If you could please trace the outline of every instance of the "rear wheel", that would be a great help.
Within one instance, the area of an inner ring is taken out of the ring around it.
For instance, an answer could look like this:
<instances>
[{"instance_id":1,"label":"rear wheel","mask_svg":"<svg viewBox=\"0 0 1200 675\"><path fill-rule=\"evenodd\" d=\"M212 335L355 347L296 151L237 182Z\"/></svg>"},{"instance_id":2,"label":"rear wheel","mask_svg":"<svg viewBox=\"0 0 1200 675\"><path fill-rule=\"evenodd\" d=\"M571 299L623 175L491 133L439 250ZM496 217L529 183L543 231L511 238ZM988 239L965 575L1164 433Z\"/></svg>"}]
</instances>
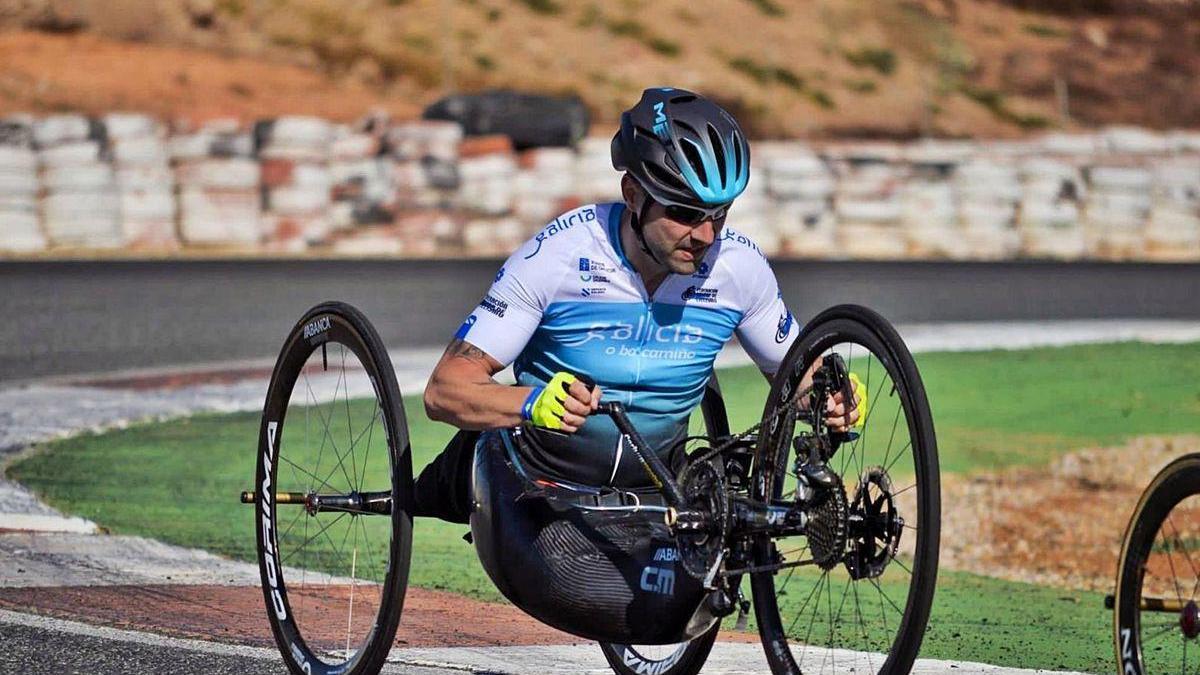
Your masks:
<instances>
[{"instance_id":1,"label":"rear wheel","mask_svg":"<svg viewBox=\"0 0 1200 675\"><path fill-rule=\"evenodd\" d=\"M765 409L751 485L752 498L782 506L802 505L808 519L804 536L758 536L753 545L756 566L768 568L751 575L754 609L766 655L773 673L908 673L919 651L931 609L937 571L940 522L940 492L936 442L928 403L913 359L894 328L879 315L863 307L844 305L827 310L810 322L784 360L774 380ZM846 369L857 374L868 396L868 411L856 436L838 437L811 415L832 364L840 358ZM821 448L826 473L812 472L813 447ZM808 375L820 365L816 386Z\"/></svg>"},{"instance_id":2,"label":"rear wheel","mask_svg":"<svg viewBox=\"0 0 1200 675\"><path fill-rule=\"evenodd\" d=\"M1161 471L1143 493L1124 537L1116 586L1114 620L1114 642L1119 668L1126 675L1158 675L1166 673L1193 673L1200 669L1200 499L1200 455L1194 454L1177 459Z\"/></svg>"},{"instance_id":3,"label":"rear wheel","mask_svg":"<svg viewBox=\"0 0 1200 675\"><path fill-rule=\"evenodd\" d=\"M392 365L377 333L361 313L344 303L325 303L310 310L291 331L279 356L268 391L261 425L255 491L258 553L264 596L273 633L289 669L295 673L377 673L388 655L401 614L407 582L411 545L411 458L406 423Z\"/></svg>"}]
</instances>

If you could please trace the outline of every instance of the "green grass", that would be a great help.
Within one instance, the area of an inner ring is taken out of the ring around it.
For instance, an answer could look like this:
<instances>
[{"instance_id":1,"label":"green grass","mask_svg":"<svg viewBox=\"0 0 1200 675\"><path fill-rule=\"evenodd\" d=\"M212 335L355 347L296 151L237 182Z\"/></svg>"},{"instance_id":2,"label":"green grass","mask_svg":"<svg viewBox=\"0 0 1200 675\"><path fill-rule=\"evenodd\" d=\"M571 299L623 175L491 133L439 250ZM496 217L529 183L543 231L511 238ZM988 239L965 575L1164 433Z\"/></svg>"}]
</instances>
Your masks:
<instances>
[{"instance_id":1,"label":"green grass","mask_svg":"<svg viewBox=\"0 0 1200 675\"><path fill-rule=\"evenodd\" d=\"M1085 446L1114 444L1136 435L1200 432L1200 344L1154 345L1124 343L1008 352L944 353L919 355L918 360L934 414L943 473L961 473L1048 462L1057 455ZM259 420L258 414L206 415L69 439L49 444L10 468L7 475L26 484L56 508L94 520L112 532L145 535L180 545L201 547L241 559L253 559L253 508L236 503L239 491L251 488ZM1024 666L1108 671L1109 616L1096 596L947 572L941 575L933 620L923 654ZM500 599L462 537L466 527L422 519L415 528L411 583L418 586L451 590L484 599ZM720 377L733 427L740 430L759 421L767 384L753 368L722 371ZM454 429L426 420L418 396L406 400L415 467L421 468L446 444ZM377 475L383 452L376 452L369 467L356 466L347 473ZM889 397L873 392L873 415L888 416ZM298 435L305 430L294 411L284 433ZM350 416L361 421L373 411L353 401ZM852 368L865 374L861 359Z\"/></svg>"}]
</instances>

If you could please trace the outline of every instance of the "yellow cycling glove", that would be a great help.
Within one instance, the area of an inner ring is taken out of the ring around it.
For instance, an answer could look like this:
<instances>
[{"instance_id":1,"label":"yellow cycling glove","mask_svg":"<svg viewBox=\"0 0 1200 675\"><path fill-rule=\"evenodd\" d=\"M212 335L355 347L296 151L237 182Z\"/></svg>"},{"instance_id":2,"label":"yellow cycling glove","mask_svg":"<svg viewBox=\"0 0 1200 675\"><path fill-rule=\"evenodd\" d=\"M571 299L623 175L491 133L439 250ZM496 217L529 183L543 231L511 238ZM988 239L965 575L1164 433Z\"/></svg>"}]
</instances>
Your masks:
<instances>
[{"instance_id":1,"label":"yellow cycling glove","mask_svg":"<svg viewBox=\"0 0 1200 675\"><path fill-rule=\"evenodd\" d=\"M571 384L577 380L576 376L566 372L557 372L545 387L535 387L526 399L522 407L522 418L530 421L536 426L556 430L562 428L562 418L565 412L565 400L569 395L566 390Z\"/></svg>"},{"instance_id":2,"label":"yellow cycling glove","mask_svg":"<svg viewBox=\"0 0 1200 675\"><path fill-rule=\"evenodd\" d=\"M862 385L861 381L856 373L851 372L848 377L852 384L852 389L858 399L857 408L859 413L859 417L853 426L860 429L865 423L868 412L868 393L866 388Z\"/></svg>"}]
</instances>

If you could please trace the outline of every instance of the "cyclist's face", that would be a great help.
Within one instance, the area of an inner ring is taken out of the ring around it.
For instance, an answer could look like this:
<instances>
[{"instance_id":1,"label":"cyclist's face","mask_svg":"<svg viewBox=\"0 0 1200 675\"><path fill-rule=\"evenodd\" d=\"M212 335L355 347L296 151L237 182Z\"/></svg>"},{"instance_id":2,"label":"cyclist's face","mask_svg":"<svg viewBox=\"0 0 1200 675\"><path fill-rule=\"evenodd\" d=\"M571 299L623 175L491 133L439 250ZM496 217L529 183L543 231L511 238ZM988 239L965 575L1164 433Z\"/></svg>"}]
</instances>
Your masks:
<instances>
[{"instance_id":1,"label":"cyclist's face","mask_svg":"<svg viewBox=\"0 0 1200 675\"><path fill-rule=\"evenodd\" d=\"M647 211L643 232L647 245L672 273L679 274L694 274L709 248L718 237L725 221L725 211L718 214L706 214L676 207L668 207L652 201Z\"/></svg>"}]
</instances>

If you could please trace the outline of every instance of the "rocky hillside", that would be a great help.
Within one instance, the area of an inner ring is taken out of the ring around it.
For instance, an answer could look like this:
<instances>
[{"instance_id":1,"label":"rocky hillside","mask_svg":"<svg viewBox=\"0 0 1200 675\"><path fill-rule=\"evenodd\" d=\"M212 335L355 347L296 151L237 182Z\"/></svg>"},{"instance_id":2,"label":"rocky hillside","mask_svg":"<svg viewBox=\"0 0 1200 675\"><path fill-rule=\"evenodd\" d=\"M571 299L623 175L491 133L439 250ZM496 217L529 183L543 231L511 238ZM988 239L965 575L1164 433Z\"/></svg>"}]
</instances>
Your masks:
<instances>
[{"instance_id":1,"label":"rocky hillside","mask_svg":"<svg viewBox=\"0 0 1200 675\"><path fill-rule=\"evenodd\" d=\"M444 93L503 86L581 95L605 130L645 86L667 84L696 89L725 101L760 136L810 137L1015 136L1040 129L1135 124L1158 128L1200 127L1200 98L1193 95L1200 68L1200 3L1183 0L825 0L615 1L527 0L36 0L0 0L0 112L135 109L170 118L257 117L297 112L349 120L377 107L408 117Z\"/></svg>"}]
</instances>

